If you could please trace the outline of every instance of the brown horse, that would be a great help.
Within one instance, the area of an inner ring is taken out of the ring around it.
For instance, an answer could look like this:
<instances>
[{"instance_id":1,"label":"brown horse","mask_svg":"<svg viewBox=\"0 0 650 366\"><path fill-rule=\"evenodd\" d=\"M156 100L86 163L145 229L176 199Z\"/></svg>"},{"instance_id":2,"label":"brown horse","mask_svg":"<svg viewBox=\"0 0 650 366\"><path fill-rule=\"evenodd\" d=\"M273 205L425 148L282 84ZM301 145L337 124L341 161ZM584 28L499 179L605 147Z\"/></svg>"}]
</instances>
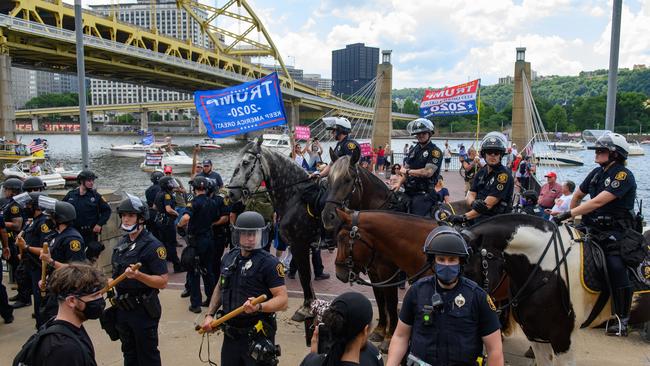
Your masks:
<instances>
[{"instance_id":1,"label":"brown horse","mask_svg":"<svg viewBox=\"0 0 650 366\"><path fill-rule=\"evenodd\" d=\"M575 241L570 228L563 226L558 229L553 223L531 215L507 214L486 220L464 231L474 252L465 267L465 275L480 284L484 284L491 296L503 282L503 275L507 273L510 296L508 305L513 309L514 318L529 339L534 340L533 346L538 365L550 365L554 358L560 364L575 364L572 348L572 343L581 339L574 335L593 307L597 296L582 288L580 276L580 244ZM336 260L337 277L343 281L350 276L350 272L357 272L368 266L374 255L391 256L400 268L412 276L427 268L426 256L422 252L422 246L428 234L436 225L432 222L407 215L388 212L372 211L353 213L338 210L337 214L343 222L342 228L338 235L338 254ZM647 322L649 317L648 293L637 293L631 314L630 324ZM589 326L597 326L609 317L608 305Z\"/></svg>"}]
</instances>

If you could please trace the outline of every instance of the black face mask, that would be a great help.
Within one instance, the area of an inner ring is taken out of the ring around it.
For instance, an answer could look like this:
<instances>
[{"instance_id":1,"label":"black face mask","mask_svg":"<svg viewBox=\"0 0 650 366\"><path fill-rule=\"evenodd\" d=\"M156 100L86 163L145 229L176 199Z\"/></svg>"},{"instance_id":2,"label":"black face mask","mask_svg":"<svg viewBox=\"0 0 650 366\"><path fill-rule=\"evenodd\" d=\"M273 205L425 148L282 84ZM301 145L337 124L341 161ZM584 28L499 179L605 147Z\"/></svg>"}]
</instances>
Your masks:
<instances>
[{"instance_id":1,"label":"black face mask","mask_svg":"<svg viewBox=\"0 0 650 366\"><path fill-rule=\"evenodd\" d=\"M85 303L85 308L81 312L86 320L94 319L98 319L102 315L106 305L105 299L102 297L91 301L84 301L77 297L77 299Z\"/></svg>"}]
</instances>

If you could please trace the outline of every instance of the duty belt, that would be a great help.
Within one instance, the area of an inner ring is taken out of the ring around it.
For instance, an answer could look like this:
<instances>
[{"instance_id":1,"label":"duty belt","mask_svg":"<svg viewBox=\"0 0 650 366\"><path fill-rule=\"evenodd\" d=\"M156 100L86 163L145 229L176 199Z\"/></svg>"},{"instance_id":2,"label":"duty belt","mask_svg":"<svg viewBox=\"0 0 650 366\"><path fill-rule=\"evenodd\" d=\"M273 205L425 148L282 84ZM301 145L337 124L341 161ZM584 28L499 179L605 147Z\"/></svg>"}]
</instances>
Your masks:
<instances>
[{"instance_id":1,"label":"duty belt","mask_svg":"<svg viewBox=\"0 0 650 366\"><path fill-rule=\"evenodd\" d=\"M420 359L412 354L409 354L407 358L407 363L406 361L407 366L432 366L432 365Z\"/></svg>"}]
</instances>

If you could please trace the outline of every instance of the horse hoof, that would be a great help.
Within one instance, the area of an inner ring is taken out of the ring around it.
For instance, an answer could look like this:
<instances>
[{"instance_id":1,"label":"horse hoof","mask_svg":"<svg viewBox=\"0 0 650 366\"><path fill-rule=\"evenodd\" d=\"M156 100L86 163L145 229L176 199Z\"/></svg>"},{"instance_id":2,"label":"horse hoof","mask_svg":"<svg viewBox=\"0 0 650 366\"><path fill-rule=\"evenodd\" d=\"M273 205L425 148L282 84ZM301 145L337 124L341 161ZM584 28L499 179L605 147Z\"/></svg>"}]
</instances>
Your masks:
<instances>
[{"instance_id":1,"label":"horse hoof","mask_svg":"<svg viewBox=\"0 0 650 366\"><path fill-rule=\"evenodd\" d=\"M388 352L389 347L390 343L390 340L383 340L381 344L380 344L378 348L383 354L387 354Z\"/></svg>"},{"instance_id":2,"label":"horse hoof","mask_svg":"<svg viewBox=\"0 0 650 366\"><path fill-rule=\"evenodd\" d=\"M372 332L368 339L369 341L377 343L378 342L382 342L384 339L384 335L377 332Z\"/></svg>"},{"instance_id":3,"label":"horse hoof","mask_svg":"<svg viewBox=\"0 0 650 366\"><path fill-rule=\"evenodd\" d=\"M311 315L311 311L309 307L302 306L297 310L296 311L292 317L291 320L298 322L304 322L304 321L306 317Z\"/></svg>"}]
</instances>

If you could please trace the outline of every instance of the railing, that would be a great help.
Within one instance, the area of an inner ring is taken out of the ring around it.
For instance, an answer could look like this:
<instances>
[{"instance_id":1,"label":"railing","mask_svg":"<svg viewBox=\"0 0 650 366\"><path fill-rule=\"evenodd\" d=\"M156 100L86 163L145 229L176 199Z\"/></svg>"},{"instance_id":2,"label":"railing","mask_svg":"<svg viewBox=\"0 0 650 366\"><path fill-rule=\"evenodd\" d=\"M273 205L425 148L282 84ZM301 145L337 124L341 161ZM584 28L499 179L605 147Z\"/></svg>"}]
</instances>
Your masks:
<instances>
[{"instance_id":1,"label":"railing","mask_svg":"<svg viewBox=\"0 0 650 366\"><path fill-rule=\"evenodd\" d=\"M458 156L453 155L447 168L443 158L441 169L443 172L446 169L450 171L458 172L461 167L461 164ZM399 163L397 164L403 165L406 155L403 153L398 153L392 152L390 160L392 164Z\"/></svg>"}]
</instances>

